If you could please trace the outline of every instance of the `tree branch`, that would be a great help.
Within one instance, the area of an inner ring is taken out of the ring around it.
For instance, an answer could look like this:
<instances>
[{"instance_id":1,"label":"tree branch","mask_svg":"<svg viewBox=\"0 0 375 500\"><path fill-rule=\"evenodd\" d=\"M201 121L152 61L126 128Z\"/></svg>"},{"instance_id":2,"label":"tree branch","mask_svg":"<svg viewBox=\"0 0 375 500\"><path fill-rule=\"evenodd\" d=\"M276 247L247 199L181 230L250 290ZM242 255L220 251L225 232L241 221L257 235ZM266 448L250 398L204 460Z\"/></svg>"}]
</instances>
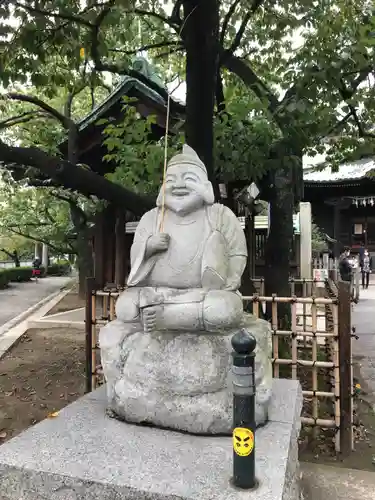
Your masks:
<instances>
[{"instance_id":1,"label":"tree branch","mask_svg":"<svg viewBox=\"0 0 375 500\"><path fill-rule=\"evenodd\" d=\"M73 101L76 96L80 93L88 86L87 82L83 81L79 85L72 88L67 97L64 108L64 116L70 120L70 126L74 123L71 119L71 114Z\"/></svg>"},{"instance_id":2,"label":"tree branch","mask_svg":"<svg viewBox=\"0 0 375 500\"><path fill-rule=\"evenodd\" d=\"M14 126L26 123L38 117L42 117L46 115L40 111L29 111L31 112L26 112L22 113L19 115L10 117L2 121L0 121L0 130Z\"/></svg>"},{"instance_id":3,"label":"tree branch","mask_svg":"<svg viewBox=\"0 0 375 500\"><path fill-rule=\"evenodd\" d=\"M37 97L24 94L16 93L12 92L3 95L2 98L24 102L30 103L39 107L49 114L55 118L62 124L64 128L69 129L72 122L69 118L65 116L49 105Z\"/></svg>"},{"instance_id":4,"label":"tree branch","mask_svg":"<svg viewBox=\"0 0 375 500\"><path fill-rule=\"evenodd\" d=\"M140 51L144 51L171 46L177 46L182 45L182 42L178 41L165 41L161 42L142 46L135 50L131 50L115 49L109 49L110 52L113 52L122 53L126 55L130 55L135 54Z\"/></svg>"},{"instance_id":5,"label":"tree branch","mask_svg":"<svg viewBox=\"0 0 375 500\"><path fill-rule=\"evenodd\" d=\"M13 259L14 255L10 252L8 251L4 248L0 248L0 252L2 252L8 256L9 258Z\"/></svg>"},{"instance_id":6,"label":"tree branch","mask_svg":"<svg viewBox=\"0 0 375 500\"><path fill-rule=\"evenodd\" d=\"M235 0L230 7L227 13L224 18L221 31L219 40L220 46L224 48L225 35L229 24L229 22L237 7L241 0Z\"/></svg>"},{"instance_id":7,"label":"tree branch","mask_svg":"<svg viewBox=\"0 0 375 500\"><path fill-rule=\"evenodd\" d=\"M52 194L55 198L59 199L68 203L71 209L78 213L80 217L84 222L86 224L88 220L87 215L73 198L63 194L54 192Z\"/></svg>"},{"instance_id":8,"label":"tree branch","mask_svg":"<svg viewBox=\"0 0 375 500\"><path fill-rule=\"evenodd\" d=\"M56 224L56 221L52 216L49 211L48 206L45 206L44 208L44 212L46 217L49 221L49 222L53 224L53 225Z\"/></svg>"},{"instance_id":9,"label":"tree branch","mask_svg":"<svg viewBox=\"0 0 375 500\"><path fill-rule=\"evenodd\" d=\"M350 114L353 118L358 130L358 134L360 138L375 138L375 134L370 132L367 132L364 128L364 127L359 118L357 113L357 109L351 104L348 104L349 110L350 110Z\"/></svg>"},{"instance_id":10,"label":"tree branch","mask_svg":"<svg viewBox=\"0 0 375 500\"><path fill-rule=\"evenodd\" d=\"M99 37L101 24L110 10L109 6L98 15L95 23L92 28L91 45L91 56L97 71L104 71L121 75L126 75L131 76L137 79L159 94L166 102L168 98L168 92L157 84L137 71L130 68L121 68L116 64L104 62L100 57L99 44L100 46ZM172 100L172 105L175 105ZM111 0L112 3L115 0Z\"/></svg>"},{"instance_id":11,"label":"tree branch","mask_svg":"<svg viewBox=\"0 0 375 500\"><path fill-rule=\"evenodd\" d=\"M322 139L329 137L331 134L337 130L346 123L351 118L352 114L351 112L348 112L344 117L330 128L321 138Z\"/></svg>"},{"instance_id":12,"label":"tree branch","mask_svg":"<svg viewBox=\"0 0 375 500\"><path fill-rule=\"evenodd\" d=\"M373 68L370 66L363 68L363 69L342 74L341 81L345 89L342 96L344 100L350 99L354 94L358 88L361 83L365 80ZM319 66L315 66L299 80L294 83L287 91L279 105L283 107L294 98L295 98L299 90L303 90L309 87L313 82L314 76L322 72L324 69L317 67ZM353 75L354 74L358 75L351 84L351 88L349 90L346 86L343 79L347 76Z\"/></svg>"},{"instance_id":13,"label":"tree branch","mask_svg":"<svg viewBox=\"0 0 375 500\"><path fill-rule=\"evenodd\" d=\"M76 16L68 14L58 13L54 13L46 10L28 6L17 1L10 2L17 7L25 9L28 13L35 14L47 17L51 17L56 19L60 19L76 23L90 27L93 25L90 22L80 16Z\"/></svg>"},{"instance_id":14,"label":"tree branch","mask_svg":"<svg viewBox=\"0 0 375 500\"><path fill-rule=\"evenodd\" d=\"M253 15L255 13L265 0L253 0L253 2L250 9L245 16L233 41L229 49L229 52L233 54L237 49L239 47L243 37L245 31L249 21Z\"/></svg>"},{"instance_id":15,"label":"tree branch","mask_svg":"<svg viewBox=\"0 0 375 500\"><path fill-rule=\"evenodd\" d=\"M111 6L114 5L115 1L111 0L107 6L100 13L96 18L95 22L91 28L91 56L95 66L95 69L99 71L107 71L111 73L124 74L128 74L120 71L122 70L118 66L113 64L105 63L101 60L99 48L100 44L99 39L100 30L101 26L105 19L109 15L111 8Z\"/></svg>"},{"instance_id":16,"label":"tree branch","mask_svg":"<svg viewBox=\"0 0 375 500\"><path fill-rule=\"evenodd\" d=\"M136 8L128 11L127 11L129 14L132 13L136 14L140 16L152 17L166 24L171 27L177 32L178 32L181 24L181 22L177 21L171 16L172 17L166 17L154 11L150 11Z\"/></svg>"},{"instance_id":17,"label":"tree branch","mask_svg":"<svg viewBox=\"0 0 375 500\"><path fill-rule=\"evenodd\" d=\"M74 248L69 245L70 248L60 248L56 246L49 241L43 238L25 233L22 232L13 228L9 228L9 230L13 233L31 240L34 241L46 244L47 245L52 249L59 253L71 253L72 249Z\"/></svg>"},{"instance_id":18,"label":"tree branch","mask_svg":"<svg viewBox=\"0 0 375 500\"><path fill-rule=\"evenodd\" d=\"M225 54L223 58L222 63L227 69L238 76L244 83L247 87L251 89L260 100L266 100L268 109L271 113L275 115L275 120L277 120L277 116L276 112L279 105L278 99L267 86L244 60L231 54L224 50Z\"/></svg>"},{"instance_id":19,"label":"tree branch","mask_svg":"<svg viewBox=\"0 0 375 500\"><path fill-rule=\"evenodd\" d=\"M167 51L161 53L155 56L155 59L162 59L162 58L170 56L172 54L184 51L185 49L184 45L181 44L181 45Z\"/></svg>"},{"instance_id":20,"label":"tree branch","mask_svg":"<svg viewBox=\"0 0 375 500\"><path fill-rule=\"evenodd\" d=\"M180 26L181 24L182 26L182 20L180 14L181 9L183 5L183 0L176 0L176 2L173 8L170 18L170 20Z\"/></svg>"},{"instance_id":21,"label":"tree branch","mask_svg":"<svg viewBox=\"0 0 375 500\"><path fill-rule=\"evenodd\" d=\"M49 178L47 179L29 179L28 181L28 185L34 187L61 187L61 184L58 183L53 181L53 180Z\"/></svg>"},{"instance_id":22,"label":"tree branch","mask_svg":"<svg viewBox=\"0 0 375 500\"><path fill-rule=\"evenodd\" d=\"M349 115L352 116L357 127L358 131L359 137L364 138L375 138L375 134L370 132L366 132L358 116L356 107L351 103L346 101L352 98L361 82L367 77L367 73L361 72L359 76L355 80L352 85L350 89L348 89L342 77L340 80L339 93L348 106L349 108Z\"/></svg>"},{"instance_id":23,"label":"tree branch","mask_svg":"<svg viewBox=\"0 0 375 500\"><path fill-rule=\"evenodd\" d=\"M102 200L106 200L120 207L122 207L138 215L141 215L155 206L155 200L144 196L138 195L127 189L104 178L97 174L87 169L76 166L69 162L55 157L50 156L38 148L32 147L29 148L10 146L0 140L0 162L10 165L14 164L27 166L36 168L49 178L51 178L65 188L77 191L88 197L95 196Z\"/></svg>"}]
</instances>

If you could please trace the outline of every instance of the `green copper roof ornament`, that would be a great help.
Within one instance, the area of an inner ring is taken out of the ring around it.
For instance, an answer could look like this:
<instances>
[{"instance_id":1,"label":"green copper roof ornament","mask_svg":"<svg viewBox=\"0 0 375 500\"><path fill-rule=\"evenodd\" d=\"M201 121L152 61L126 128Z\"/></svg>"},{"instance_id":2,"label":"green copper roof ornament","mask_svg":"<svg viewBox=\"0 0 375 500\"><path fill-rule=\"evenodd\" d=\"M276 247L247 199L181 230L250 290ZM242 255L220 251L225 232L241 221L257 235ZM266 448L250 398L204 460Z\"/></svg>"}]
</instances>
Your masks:
<instances>
[{"instance_id":1,"label":"green copper roof ornament","mask_svg":"<svg viewBox=\"0 0 375 500\"><path fill-rule=\"evenodd\" d=\"M133 70L141 74L157 85L161 88L167 91L168 90L164 82L161 77L157 73L153 65L144 57L139 56L133 59L132 66Z\"/></svg>"}]
</instances>

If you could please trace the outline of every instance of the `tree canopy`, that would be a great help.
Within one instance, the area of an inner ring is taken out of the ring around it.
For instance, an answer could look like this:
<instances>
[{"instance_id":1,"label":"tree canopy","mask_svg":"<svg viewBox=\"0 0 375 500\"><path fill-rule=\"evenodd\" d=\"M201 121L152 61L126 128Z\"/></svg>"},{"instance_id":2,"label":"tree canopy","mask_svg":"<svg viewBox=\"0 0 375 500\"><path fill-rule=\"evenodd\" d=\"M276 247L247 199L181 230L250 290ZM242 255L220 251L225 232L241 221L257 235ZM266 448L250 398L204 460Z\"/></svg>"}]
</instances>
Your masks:
<instances>
[{"instance_id":1,"label":"tree canopy","mask_svg":"<svg viewBox=\"0 0 375 500\"><path fill-rule=\"evenodd\" d=\"M272 2L254 0L250 7L244 0L224 1L212 3L218 9L217 30L212 36L218 39L219 72L215 90L218 109L233 105L235 95L238 102L250 101L258 116L247 113L247 135L256 141L272 123L279 133L265 133L267 139L284 137L294 142L295 149L313 154L324 149L323 139L334 137L329 152L332 161L340 160L360 146L365 151L372 151L373 91L371 82L374 39L373 17L369 2L326 1ZM9 0L0 8L2 49L0 58L1 78L5 88L13 90L15 85L23 85L24 93L51 99L64 92L68 95L79 91L83 84L94 89L104 74L135 76L165 97L166 91L132 67L132 56L143 50L167 78L177 74L183 79L185 74L182 56L187 49L189 17L204 15L193 1L175 1L172 6L161 1L119 1L87 2L83 8L75 1L47 0L26 2ZM232 164L242 157L240 140L238 150L220 152L216 166L221 173L230 153ZM43 121L52 115L47 110L33 109ZM41 163L46 157L29 158L30 162ZM243 80L242 90L238 90L238 79ZM2 154L8 163L10 155ZM221 149L226 141L220 140Z\"/></svg>"},{"instance_id":2,"label":"tree canopy","mask_svg":"<svg viewBox=\"0 0 375 500\"><path fill-rule=\"evenodd\" d=\"M181 139L189 143L205 161L209 175L216 186L218 178L228 181L264 178L271 209L268 267L288 271L288 252L291 247L293 206L302 197L302 155L319 153L328 148L328 158L334 165L354 155L371 154L374 149L374 17L372 3L367 0L352 1L300 0L295 2L258 0L176 0L169 2L153 0L110 0L79 2L67 0L6 0L0 8L0 78L4 86L2 112L6 114L0 125L4 130L0 144L0 161L9 169L18 173L17 180L30 178L30 167L42 173L42 177L73 192L110 201L140 215L154 204L144 193L153 192L160 166L160 153L152 143L134 138L147 134L148 122L135 126L131 133L127 129L129 117L126 112L117 132L108 122L106 138L109 158L118 162L118 169L105 179L86 166L77 165L79 153L74 146L77 133L77 115L69 105L78 94L95 103L104 95L95 96L95 92L124 75L135 77L168 101L168 91L153 74L139 70L133 59L134 55L145 54L166 82L178 77L187 83L183 136L170 139L171 152ZM68 137L71 145L65 158L56 148L60 134ZM43 122L45 138L52 148L45 148L35 137L38 124ZM284 260L277 265L275 245L283 249ZM9 115L9 101L16 101L15 115ZM59 101L63 95L66 101L63 110ZM172 114L175 102L170 101Z\"/></svg>"}]
</instances>

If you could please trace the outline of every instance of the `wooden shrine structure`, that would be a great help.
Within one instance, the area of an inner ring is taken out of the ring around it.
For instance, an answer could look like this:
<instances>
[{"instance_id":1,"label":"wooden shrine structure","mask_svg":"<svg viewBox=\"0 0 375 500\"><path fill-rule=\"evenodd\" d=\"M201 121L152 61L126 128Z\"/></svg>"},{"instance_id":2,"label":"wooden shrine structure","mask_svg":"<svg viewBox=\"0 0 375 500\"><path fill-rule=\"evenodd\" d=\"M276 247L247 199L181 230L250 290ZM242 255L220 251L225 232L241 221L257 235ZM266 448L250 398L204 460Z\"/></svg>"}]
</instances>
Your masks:
<instances>
[{"instance_id":1,"label":"wooden shrine structure","mask_svg":"<svg viewBox=\"0 0 375 500\"><path fill-rule=\"evenodd\" d=\"M341 165L337 171L332 171L331 166L317 171L317 167L304 170L304 200L311 202L313 220L329 237L335 239L334 250L335 257L338 257L345 246L349 247L356 253L362 243L368 247L370 252L375 253L375 158L366 158L355 162Z\"/></svg>"}]
</instances>

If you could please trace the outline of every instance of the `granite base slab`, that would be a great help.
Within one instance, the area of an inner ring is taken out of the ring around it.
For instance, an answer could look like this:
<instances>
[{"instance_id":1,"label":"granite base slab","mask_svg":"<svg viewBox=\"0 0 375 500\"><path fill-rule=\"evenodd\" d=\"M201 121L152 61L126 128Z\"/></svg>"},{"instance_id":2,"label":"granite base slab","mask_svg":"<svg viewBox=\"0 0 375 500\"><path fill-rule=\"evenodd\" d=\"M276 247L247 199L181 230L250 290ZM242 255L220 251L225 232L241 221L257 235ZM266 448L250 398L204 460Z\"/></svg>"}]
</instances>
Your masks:
<instances>
[{"instance_id":1,"label":"granite base slab","mask_svg":"<svg viewBox=\"0 0 375 500\"><path fill-rule=\"evenodd\" d=\"M231 485L232 465L232 442L230 437L205 437L128 424L110 418L105 414L106 402L105 388L101 388L89 394L62 410L57 418L45 420L0 446L0 500L234 500L298 500L300 496L299 487L298 437L300 429L300 416L302 405L302 391L297 381L275 379L273 383L273 397L270 409L270 422L256 432L256 471L259 487L252 491L238 490Z\"/></svg>"}]
</instances>

